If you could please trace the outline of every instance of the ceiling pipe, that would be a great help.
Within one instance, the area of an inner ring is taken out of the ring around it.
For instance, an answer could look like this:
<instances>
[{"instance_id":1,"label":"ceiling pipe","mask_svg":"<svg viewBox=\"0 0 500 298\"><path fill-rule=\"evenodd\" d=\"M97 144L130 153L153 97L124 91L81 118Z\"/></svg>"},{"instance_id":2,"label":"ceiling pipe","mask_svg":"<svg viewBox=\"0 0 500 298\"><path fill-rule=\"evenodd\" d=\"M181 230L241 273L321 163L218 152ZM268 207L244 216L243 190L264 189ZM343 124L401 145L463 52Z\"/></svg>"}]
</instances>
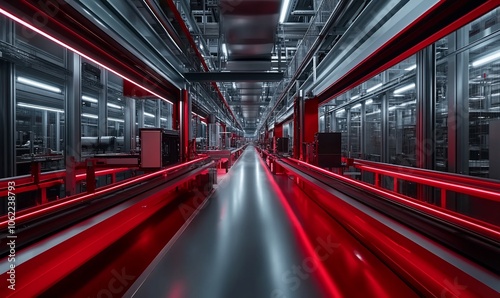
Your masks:
<instances>
[{"instance_id":1,"label":"ceiling pipe","mask_svg":"<svg viewBox=\"0 0 500 298\"><path fill-rule=\"evenodd\" d=\"M335 22L339 20L344 12L345 12L345 8L349 5L351 1L341 0L337 5L325 25L322 29L318 37L313 44L295 73L287 86L284 90L279 98L266 116L266 118L260 123L265 123L269 118L281 102L287 95L293 85L293 82L295 82L319 48L324 39L328 36L325 32L328 32Z\"/></svg>"},{"instance_id":2,"label":"ceiling pipe","mask_svg":"<svg viewBox=\"0 0 500 298\"><path fill-rule=\"evenodd\" d=\"M204 58L199 51L197 46L182 17L175 4L173 0L167 0L167 4L170 9L174 15L174 17L179 24L184 34L188 40L197 57L199 58L203 67L204 71L208 72L209 70ZM241 124L235 116L228 104L217 85L215 82L211 82L211 84L215 89L219 97L233 118L236 123L242 128Z\"/></svg>"},{"instance_id":3,"label":"ceiling pipe","mask_svg":"<svg viewBox=\"0 0 500 298\"><path fill-rule=\"evenodd\" d=\"M312 10L296 10L291 12L291 15L308 15L312 16L315 15L316 11Z\"/></svg>"}]
</instances>

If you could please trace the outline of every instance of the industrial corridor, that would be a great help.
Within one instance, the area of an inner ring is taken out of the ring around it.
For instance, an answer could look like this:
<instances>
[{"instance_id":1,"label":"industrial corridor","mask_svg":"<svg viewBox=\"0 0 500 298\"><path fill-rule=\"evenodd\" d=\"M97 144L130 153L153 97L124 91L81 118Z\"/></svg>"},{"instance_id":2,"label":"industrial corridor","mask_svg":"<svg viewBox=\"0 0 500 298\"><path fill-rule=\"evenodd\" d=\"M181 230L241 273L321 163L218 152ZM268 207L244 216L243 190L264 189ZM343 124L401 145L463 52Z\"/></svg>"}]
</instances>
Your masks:
<instances>
[{"instance_id":1,"label":"industrial corridor","mask_svg":"<svg viewBox=\"0 0 500 298\"><path fill-rule=\"evenodd\" d=\"M276 183L253 146L249 146L196 217L179 236L168 244L138 279L125 295L133 297L317 297L345 296L377 294L381 296L401 294L406 297L417 296L400 279L313 202L308 201L307 196L284 176L279 176ZM328 269L337 279L330 279Z\"/></svg>"},{"instance_id":2,"label":"industrial corridor","mask_svg":"<svg viewBox=\"0 0 500 298\"><path fill-rule=\"evenodd\" d=\"M0 1L0 297L164 298L500 297L500 0L92 0Z\"/></svg>"}]
</instances>

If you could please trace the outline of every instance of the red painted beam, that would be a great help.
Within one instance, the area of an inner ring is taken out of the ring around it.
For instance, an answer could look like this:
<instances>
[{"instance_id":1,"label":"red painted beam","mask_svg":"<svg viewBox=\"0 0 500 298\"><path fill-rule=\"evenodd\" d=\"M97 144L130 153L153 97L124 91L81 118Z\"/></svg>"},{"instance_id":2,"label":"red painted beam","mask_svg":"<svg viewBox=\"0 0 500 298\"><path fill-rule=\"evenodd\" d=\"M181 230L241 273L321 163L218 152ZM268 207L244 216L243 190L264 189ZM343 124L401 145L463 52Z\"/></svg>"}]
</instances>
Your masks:
<instances>
[{"instance_id":1,"label":"red painted beam","mask_svg":"<svg viewBox=\"0 0 500 298\"><path fill-rule=\"evenodd\" d=\"M169 173L197 162L207 159L207 157L202 157L197 159L158 171L121 181L119 183L111 184L97 190L91 194L80 194L64 198L56 201L50 202L41 206L29 208L16 213L16 224L19 225L38 217L67 208L69 208L84 201L90 200L98 196L108 194L125 187L144 182L156 177L165 176ZM0 217L0 230L7 228L8 220L7 216Z\"/></svg>"},{"instance_id":2,"label":"red painted beam","mask_svg":"<svg viewBox=\"0 0 500 298\"><path fill-rule=\"evenodd\" d=\"M137 84L175 102L178 98L178 89L170 82L157 73L111 38L99 28L67 4L61 1L23 1L0 1L0 9L12 15L22 21L42 31L71 48L89 57L128 78ZM28 38L37 34L26 27L21 30Z\"/></svg>"},{"instance_id":3,"label":"red painted beam","mask_svg":"<svg viewBox=\"0 0 500 298\"><path fill-rule=\"evenodd\" d=\"M500 5L499 0L456 1L454 0L442 0L406 28L400 32L343 76L318 95L320 104L325 103L329 100L351 89L372 77L407 58L435 42L460 28Z\"/></svg>"}]
</instances>

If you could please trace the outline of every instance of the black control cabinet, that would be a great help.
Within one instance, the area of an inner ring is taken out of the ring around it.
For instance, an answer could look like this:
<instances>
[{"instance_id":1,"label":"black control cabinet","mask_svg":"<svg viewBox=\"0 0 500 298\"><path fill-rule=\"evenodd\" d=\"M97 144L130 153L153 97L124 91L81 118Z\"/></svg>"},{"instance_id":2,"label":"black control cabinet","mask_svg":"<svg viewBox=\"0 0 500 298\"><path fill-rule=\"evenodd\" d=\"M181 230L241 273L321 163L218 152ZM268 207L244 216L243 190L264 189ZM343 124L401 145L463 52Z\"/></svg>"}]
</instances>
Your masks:
<instances>
[{"instance_id":1,"label":"black control cabinet","mask_svg":"<svg viewBox=\"0 0 500 298\"><path fill-rule=\"evenodd\" d=\"M328 133L317 133L315 143L316 162L319 167L327 168L338 167L342 167L341 158L341 133L337 132L330 132Z\"/></svg>"}]
</instances>

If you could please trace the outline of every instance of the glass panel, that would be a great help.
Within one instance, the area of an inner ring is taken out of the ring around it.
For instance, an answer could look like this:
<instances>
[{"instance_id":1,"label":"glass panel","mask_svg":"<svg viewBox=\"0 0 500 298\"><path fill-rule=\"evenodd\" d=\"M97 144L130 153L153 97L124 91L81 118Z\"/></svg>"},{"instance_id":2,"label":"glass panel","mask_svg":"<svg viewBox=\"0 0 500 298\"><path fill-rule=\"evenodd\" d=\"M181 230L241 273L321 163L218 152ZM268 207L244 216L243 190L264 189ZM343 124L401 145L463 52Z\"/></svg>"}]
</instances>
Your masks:
<instances>
[{"instance_id":1,"label":"glass panel","mask_svg":"<svg viewBox=\"0 0 500 298\"><path fill-rule=\"evenodd\" d=\"M334 132L341 132L342 151L342 155L344 156L348 156L348 146L347 137L348 133L347 128L347 113L345 109L341 109L334 112L335 122L336 126Z\"/></svg>"},{"instance_id":2,"label":"glass panel","mask_svg":"<svg viewBox=\"0 0 500 298\"><path fill-rule=\"evenodd\" d=\"M490 163L496 164L500 157L496 152L489 152L490 144L498 144L500 137L496 130L490 131L490 123L499 121L500 115L500 38L495 38L476 47L470 50L469 55L469 122L469 174L475 176L500 179L495 174L494 177L490 176Z\"/></svg>"},{"instance_id":3,"label":"glass panel","mask_svg":"<svg viewBox=\"0 0 500 298\"><path fill-rule=\"evenodd\" d=\"M382 127L381 114L382 96L379 96L366 100L365 105L365 159L379 162L381 161L382 143Z\"/></svg>"},{"instance_id":4,"label":"glass panel","mask_svg":"<svg viewBox=\"0 0 500 298\"><path fill-rule=\"evenodd\" d=\"M30 68L23 68L19 67L16 79L16 171L17 175L25 175L30 173L30 166L32 162L40 162L42 172L60 169L64 168L62 148L63 148L61 141L64 135L61 126L64 125L62 121L64 116L64 96L62 93L64 82L63 80L35 70Z\"/></svg>"},{"instance_id":5,"label":"glass panel","mask_svg":"<svg viewBox=\"0 0 500 298\"><path fill-rule=\"evenodd\" d=\"M349 144L349 156L355 158L361 158L361 104L359 103L354 105L350 109L350 121Z\"/></svg>"},{"instance_id":6,"label":"glass panel","mask_svg":"<svg viewBox=\"0 0 500 298\"><path fill-rule=\"evenodd\" d=\"M474 21L464 27L468 33L469 43L479 40L479 39L490 35L500 29L500 8L497 8Z\"/></svg>"},{"instance_id":7,"label":"glass panel","mask_svg":"<svg viewBox=\"0 0 500 298\"><path fill-rule=\"evenodd\" d=\"M149 99L144 101L144 126L145 128L152 127L157 127L156 122L157 101L152 99Z\"/></svg>"},{"instance_id":8,"label":"glass panel","mask_svg":"<svg viewBox=\"0 0 500 298\"><path fill-rule=\"evenodd\" d=\"M435 154L434 169L440 171L448 171L448 119L448 102L447 98L448 80L448 65L446 61L439 63L436 68L436 102L435 125Z\"/></svg>"},{"instance_id":9,"label":"glass panel","mask_svg":"<svg viewBox=\"0 0 500 298\"><path fill-rule=\"evenodd\" d=\"M389 141L388 139L389 149L389 162L395 164L416 167L415 145L416 147L416 100L415 83L409 81L400 84L388 92L389 105L388 109Z\"/></svg>"},{"instance_id":10,"label":"glass panel","mask_svg":"<svg viewBox=\"0 0 500 298\"><path fill-rule=\"evenodd\" d=\"M172 127L173 111L173 107L171 104L164 101L161 101L161 113L160 124L162 128L169 129L169 130L173 129Z\"/></svg>"}]
</instances>

